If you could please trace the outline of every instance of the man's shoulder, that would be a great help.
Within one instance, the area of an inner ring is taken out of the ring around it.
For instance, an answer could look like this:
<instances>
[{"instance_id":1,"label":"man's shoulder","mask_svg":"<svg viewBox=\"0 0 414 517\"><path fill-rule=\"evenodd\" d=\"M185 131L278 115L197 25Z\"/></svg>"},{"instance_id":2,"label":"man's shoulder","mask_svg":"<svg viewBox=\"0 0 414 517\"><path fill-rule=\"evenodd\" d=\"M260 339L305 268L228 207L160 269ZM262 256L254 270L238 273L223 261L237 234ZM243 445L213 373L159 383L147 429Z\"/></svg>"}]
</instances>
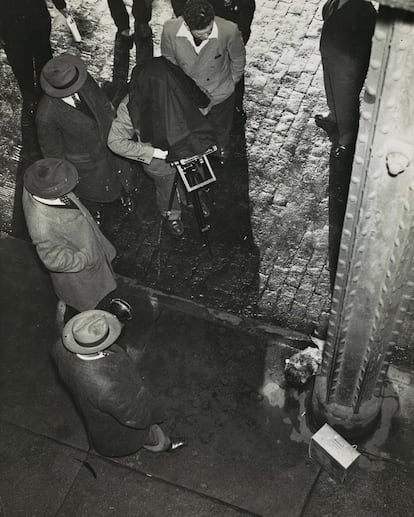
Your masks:
<instances>
[{"instance_id":1,"label":"man's shoulder","mask_svg":"<svg viewBox=\"0 0 414 517\"><path fill-rule=\"evenodd\" d=\"M229 34L233 35L231 34L237 33L239 29L237 25L231 21L225 19L218 16L215 16L214 20L217 25L218 31L220 36L220 33Z\"/></svg>"},{"instance_id":2,"label":"man's shoulder","mask_svg":"<svg viewBox=\"0 0 414 517\"><path fill-rule=\"evenodd\" d=\"M181 26L183 22L183 18L181 16L177 18L173 18L166 21L163 26L163 32L167 33L176 34Z\"/></svg>"}]
</instances>

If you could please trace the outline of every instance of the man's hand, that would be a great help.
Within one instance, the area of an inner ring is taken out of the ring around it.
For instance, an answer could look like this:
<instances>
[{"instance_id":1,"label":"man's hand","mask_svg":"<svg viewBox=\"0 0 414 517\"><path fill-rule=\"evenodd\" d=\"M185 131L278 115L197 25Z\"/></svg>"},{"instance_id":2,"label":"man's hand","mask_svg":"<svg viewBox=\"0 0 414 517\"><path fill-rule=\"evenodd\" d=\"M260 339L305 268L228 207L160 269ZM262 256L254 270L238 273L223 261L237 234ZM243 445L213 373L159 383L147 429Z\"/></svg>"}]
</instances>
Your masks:
<instances>
[{"instance_id":1,"label":"man's hand","mask_svg":"<svg viewBox=\"0 0 414 517\"><path fill-rule=\"evenodd\" d=\"M158 148L154 148L153 158L157 158L160 159L165 160L168 154L168 152Z\"/></svg>"}]
</instances>

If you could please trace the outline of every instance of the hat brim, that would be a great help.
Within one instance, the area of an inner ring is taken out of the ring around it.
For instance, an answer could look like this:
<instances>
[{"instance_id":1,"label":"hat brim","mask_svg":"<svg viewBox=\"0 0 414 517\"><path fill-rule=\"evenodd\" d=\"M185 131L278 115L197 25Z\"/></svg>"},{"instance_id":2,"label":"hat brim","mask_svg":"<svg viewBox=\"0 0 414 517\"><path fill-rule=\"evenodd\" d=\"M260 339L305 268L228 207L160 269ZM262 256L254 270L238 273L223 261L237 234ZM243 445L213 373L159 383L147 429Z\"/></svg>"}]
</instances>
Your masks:
<instances>
[{"instance_id":1,"label":"hat brim","mask_svg":"<svg viewBox=\"0 0 414 517\"><path fill-rule=\"evenodd\" d=\"M32 173L32 168L36 164L32 164L25 172L23 181L26 189L31 194L47 199L55 199L72 191L77 185L79 181L79 176L75 167L69 161L66 170L66 181L61 183L58 189L55 185L48 189L37 184ZM48 159L42 159L45 161Z\"/></svg>"},{"instance_id":2,"label":"hat brim","mask_svg":"<svg viewBox=\"0 0 414 517\"><path fill-rule=\"evenodd\" d=\"M64 346L71 352L79 354L88 355L99 352L107 348L113 344L119 336L122 330L122 325L118 319L113 314L100 310L89 310L76 315L67 322L63 330L62 339ZM81 346L73 337L73 325L80 319L91 314L100 315L105 318L108 325L109 331L107 338L103 342L96 346L92 347Z\"/></svg>"},{"instance_id":3,"label":"hat brim","mask_svg":"<svg viewBox=\"0 0 414 517\"><path fill-rule=\"evenodd\" d=\"M71 54L65 53L52 59L60 58L63 59L68 63L73 65L77 69L78 73L78 77L76 81L72 84L66 88L56 88L49 83L45 77L44 78L43 69L40 76L40 83L43 90L49 96L57 98L61 98L69 96L75 93L82 87L85 82L87 78L87 69L85 65L82 60L78 57Z\"/></svg>"}]
</instances>

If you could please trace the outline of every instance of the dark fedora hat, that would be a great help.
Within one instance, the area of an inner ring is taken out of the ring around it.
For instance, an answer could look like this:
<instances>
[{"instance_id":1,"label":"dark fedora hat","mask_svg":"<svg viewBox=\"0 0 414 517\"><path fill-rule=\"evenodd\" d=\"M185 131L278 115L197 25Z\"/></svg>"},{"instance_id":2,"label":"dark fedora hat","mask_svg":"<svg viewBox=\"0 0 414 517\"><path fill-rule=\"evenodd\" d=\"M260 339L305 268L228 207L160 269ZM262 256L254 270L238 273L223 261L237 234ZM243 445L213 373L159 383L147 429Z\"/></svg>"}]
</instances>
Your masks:
<instances>
[{"instance_id":1,"label":"dark fedora hat","mask_svg":"<svg viewBox=\"0 0 414 517\"><path fill-rule=\"evenodd\" d=\"M122 325L115 315L104 311L95 309L82 312L70 319L66 324L63 330L62 339L64 345L70 352L89 355L105 349L112 345L120 335L122 330Z\"/></svg>"},{"instance_id":2,"label":"dark fedora hat","mask_svg":"<svg viewBox=\"0 0 414 517\"><path fill-rule=\"evenodd\" d=\"M68 53L63 53L47 62L41 71L40 82L42 88L47 95L54 97L60 98L72 95L80 89L86 81L87 75L87 70L85 65L82 60L78 57Z\"/></svg>"},{"instance_id":3,"label":"dark fedora hat","mask_svg":"<svg viewBox=\"0 0 414 517\"><path fill-rule=\"evenodd\" d=\"M55 199L73 190L78 182L78 173L75 167L69 162L63 159L49 158L36 161L28 167L24 175L24 185L30 193L46 199Z\"/></svg>"}]
</instances>

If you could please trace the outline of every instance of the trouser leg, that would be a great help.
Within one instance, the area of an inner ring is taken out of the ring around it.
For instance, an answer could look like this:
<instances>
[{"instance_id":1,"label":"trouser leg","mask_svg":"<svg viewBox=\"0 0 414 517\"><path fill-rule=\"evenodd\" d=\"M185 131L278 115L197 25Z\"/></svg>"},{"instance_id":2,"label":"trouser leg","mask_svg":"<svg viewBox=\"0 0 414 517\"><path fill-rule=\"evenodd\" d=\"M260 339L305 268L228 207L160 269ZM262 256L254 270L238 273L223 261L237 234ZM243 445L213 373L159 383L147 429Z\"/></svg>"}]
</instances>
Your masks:
<instances>
[{"instance_id":1,"label":"trouser leg","mask_svg":"<svg viewBox=\"0 0 414 517\"><path fill-rule=\"evenodd\" d=\"M150 164L143 165L143 168L146 173L155 183L157 204L159 210L162 216L166 216L168 211L171 193L174 185L175 173L175 168L171 167L168 163L163 160L153 158ZM173 201L170 213L170 219L179 218L181 214L180 205L177 194L177 192L174 193Z\"/></svg>"},{"instance_id":2,"label":"trouser leg","mask_svg":"<svg viewBox=\"0 0 414 517\"><path fill-rule=\"evenodd\" d=\"M330 74L329 61L322 57L323 78L326 98L327 105L329 110L329 119L336 123L336 117L334 99L332 84Z\"/></svg>"},{"instance_id":3,"label":"trouser leg","mask_svg":"<svg viewBox=\"0 0 414 517\"><path fill-rule=\"evenodd\" d=\"M235 97L234 91L226 100L212 107L206 118L209 120L215 130L219 147L223 149L227 149L229 143L230 133L232 125Z\"/></svg>"},{"instance_id":4,"label":"trouser leg","mask_svg":"<svg viewBox=\"0 0 414 517\"><path fill-rule=\"evenodd\" d=\"M332 100L328 101L332 104L336 119L339 134L338 143L345 146L350 147L354 145L358 130L359 124L359 97L364 82L367 69L367 65L361 61L347 57L336 60L325 60L331 87Z\"/></svg>"},{"instance_id":5,"label":"trouser leg","mask_svg":"<svg viewBox=\"0 0 414 517\"><path fill-rule=\"evenodd\" d=\"M24 34L17 32L8 38L5 46L5 50L8 60L16 79L24 101L30 102L34 101L36 97L35 82L35 78L32 49L30 47L30 42L26 33Z\"/></svg>"},{"instance_id":6,"label":"trouser leg","mask_svg":"<svg viewBox=\"0 0 414 517\"><path fill-rule=\"evenodd\" d=\"M108 4L111 15L116 26L119 31L125 30L130 28L129 15L125 6L123 0L108 0Z\"/></svg>"}]
</instances>

